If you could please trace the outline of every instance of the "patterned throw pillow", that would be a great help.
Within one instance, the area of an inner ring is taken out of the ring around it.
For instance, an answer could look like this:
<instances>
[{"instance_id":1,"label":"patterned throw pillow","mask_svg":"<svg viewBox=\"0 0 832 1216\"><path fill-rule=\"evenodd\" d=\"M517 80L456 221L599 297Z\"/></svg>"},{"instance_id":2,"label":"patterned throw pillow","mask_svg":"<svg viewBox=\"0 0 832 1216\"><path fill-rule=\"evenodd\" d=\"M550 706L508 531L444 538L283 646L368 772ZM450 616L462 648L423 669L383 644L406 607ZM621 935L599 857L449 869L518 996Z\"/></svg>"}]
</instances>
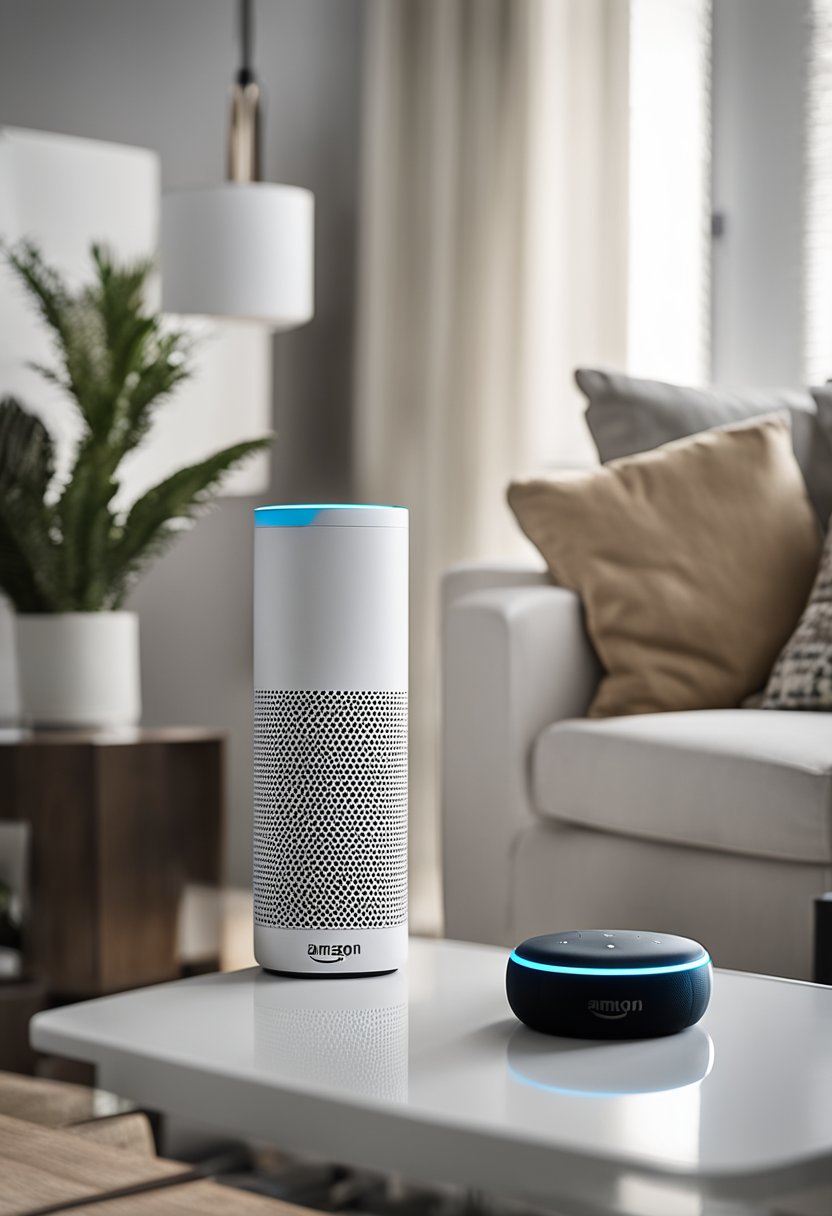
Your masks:
<instances>
[{"instance_id":1,"label":"patterned throw pillow","mask_svg":"<svg viewBox=\"0 0 832 1216\"><path fill-rule=\"evenodd\" d=\"M806 607L795 631L778 657L769 680L762 703L762 709L832 711L832 530L825 543L817 576Z\"/></svg>"}]
</instances>

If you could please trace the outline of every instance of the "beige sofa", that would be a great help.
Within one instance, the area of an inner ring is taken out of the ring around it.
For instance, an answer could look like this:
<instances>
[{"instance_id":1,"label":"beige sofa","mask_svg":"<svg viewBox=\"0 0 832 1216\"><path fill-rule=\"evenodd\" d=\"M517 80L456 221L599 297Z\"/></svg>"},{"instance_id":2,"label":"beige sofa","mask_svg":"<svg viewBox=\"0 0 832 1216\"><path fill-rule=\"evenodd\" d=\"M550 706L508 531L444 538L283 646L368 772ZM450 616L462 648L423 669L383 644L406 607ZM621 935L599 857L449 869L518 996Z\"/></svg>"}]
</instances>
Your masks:
<instances>
[{"instance_id":1,"label":"beige sofa","mask_svg":"<svg viewBox=\"0 0 832 1216\"><path fill-rule=\"evenodd\" d=\"M584 717L601 672L585 632L578 596L553 584L545 572L520 567L467 565L449 570L443 584L442 824L446 934L455 938L511 945L531 934L585 926L641 927L692 936L707 945L717 965L801 978L811 976L813 898L832 887L832 715L742 710L702 711L589 721Z\"/></svg>"}]
</instances>

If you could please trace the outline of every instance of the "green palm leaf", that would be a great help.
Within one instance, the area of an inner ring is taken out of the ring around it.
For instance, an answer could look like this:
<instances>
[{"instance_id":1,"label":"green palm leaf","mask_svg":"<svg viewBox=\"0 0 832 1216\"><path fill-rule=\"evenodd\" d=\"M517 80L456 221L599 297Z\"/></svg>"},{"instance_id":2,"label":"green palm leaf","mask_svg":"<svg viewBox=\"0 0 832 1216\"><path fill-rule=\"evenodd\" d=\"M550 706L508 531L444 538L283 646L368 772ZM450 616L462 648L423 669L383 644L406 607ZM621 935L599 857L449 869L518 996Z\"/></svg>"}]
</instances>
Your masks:
<instances>
[{"instance_id":1,"label":"green palm leaf","mask_svg":"<svg viewBox=\"0 0 832 1216\"><path fill-rule=\"evenodd\" d=\"M50 533L53 514L45 501L54 473L54 456L51 438L40 419L29 413L13 398L5 397L0 402L0 585L20 612L42 612L54 607L55 548Z\"/></svg>"},{"instance_id":2,"label":"green palm leaf","mask_svg":"<svg viewBox=\"0 0 832 1216\"><path fill-rule=\"evenodd\" d=\"M151 265L146 259L119 265L103 245L92 245L93 278L81 290L72 292L31 241L13 247L0 246L5 258L49 329L57 357L56 366L36 366L41 376L64 391L80 414L82 430L69 476L62 485L55 485L52 442L43 424L11 398L0 403L0 587L21 611L96 611L118 605L144 564L170 544L182 524L199 512L229 470L272 441L265 438L237 444L177 473L143 495L126 515L113 511L122 459L146 439L155 411L191 373L191 339L144 306Z\"/></svg>"},{"instance_id":3,"label":"green palm leaf","mask_svg":"<svg viewBox=\"0 0 832 1216\"><path fill-rule=\"evenodd\" d=\"M119 537L111 549L109 563L109 580L115 594L114 605L121 603L133 581L145 564L166 549L181 529L182 523L193 519L208 502L213 492L228 473L253 454L269 447L272 442L271 436L241 442L220 451L205 460L182 469L149 490L134 503L125 520Z\"/></svg>"}]
</instances>

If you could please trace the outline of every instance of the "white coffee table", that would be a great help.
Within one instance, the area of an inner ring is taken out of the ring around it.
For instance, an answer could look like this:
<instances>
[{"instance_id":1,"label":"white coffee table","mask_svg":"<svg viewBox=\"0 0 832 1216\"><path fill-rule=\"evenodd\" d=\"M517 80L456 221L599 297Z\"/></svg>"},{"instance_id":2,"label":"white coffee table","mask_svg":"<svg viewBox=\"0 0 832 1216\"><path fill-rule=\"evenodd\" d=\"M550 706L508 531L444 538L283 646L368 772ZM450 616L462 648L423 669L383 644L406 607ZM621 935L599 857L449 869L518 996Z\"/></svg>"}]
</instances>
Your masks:
<instances>
[{"instance_id":1,"label":"white coffee table","mask_svg":"<svg viewBox=\"0 0 832 1216\"><path fill-rule=\"evenodd\" d=\"M712 1004L701 1025L670 1039L620 1044L565 1041L532 1034L513 1020L504 996L505 951L453 942L413 940L407 972L363 980L290 980L252 970L195 978L37 1014L30 1033L35 1048L94 1063L100 1086L155 1109L242 1136L352 1165L398 1172L413 1180L450 1182L575 1210L593 1208L612 1213L723 1211L723 1201L747 1201L750 1210L765 1210L765 1200L832 1176L832 989L738 973L716 972ZM703 1208L694 1197L711 1196Z\"/></svg>"}]
</instances>

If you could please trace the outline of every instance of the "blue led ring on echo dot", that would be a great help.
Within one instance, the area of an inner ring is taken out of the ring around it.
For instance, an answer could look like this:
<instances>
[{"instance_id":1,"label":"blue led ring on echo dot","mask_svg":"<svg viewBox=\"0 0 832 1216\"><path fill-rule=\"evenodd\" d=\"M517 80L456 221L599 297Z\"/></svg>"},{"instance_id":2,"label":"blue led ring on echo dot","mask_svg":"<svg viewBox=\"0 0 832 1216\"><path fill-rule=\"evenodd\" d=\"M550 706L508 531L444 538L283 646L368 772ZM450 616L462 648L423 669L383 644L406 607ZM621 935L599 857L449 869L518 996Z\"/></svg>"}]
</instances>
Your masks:
<instances>
[{"instance_id":1,"label":"blue led ring on echo dot","mask_svg":"<svg viewBox=\"0 0 832 1216\"><path fill-rule=\"evenodd\" d=\"M698 1022L708 1007L712 985L712 963L706 950L693 940L657 932L622 930L583 930L530 937L511 952L506 972L507 999L515 1015L533 1030L552 1035L590 1039L629 1039L655 1037L677 1033Z\"/></svg>"}]
</instances>

